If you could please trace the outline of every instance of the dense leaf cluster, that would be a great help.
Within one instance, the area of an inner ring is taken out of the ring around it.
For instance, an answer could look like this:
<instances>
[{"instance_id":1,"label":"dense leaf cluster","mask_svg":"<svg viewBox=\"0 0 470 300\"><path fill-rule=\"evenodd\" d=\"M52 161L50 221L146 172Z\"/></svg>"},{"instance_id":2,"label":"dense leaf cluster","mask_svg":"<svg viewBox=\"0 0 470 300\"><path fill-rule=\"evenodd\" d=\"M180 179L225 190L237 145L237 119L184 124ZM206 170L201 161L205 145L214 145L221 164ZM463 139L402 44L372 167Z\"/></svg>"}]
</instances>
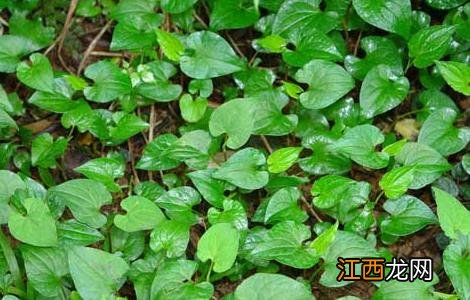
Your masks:
<instances>
[{"instance_id":1,"label":"dense leaf cluster","mask_svg":"<svg viewBox=\"0 0 470 300\"><path fill-rule=\"evenodd\" d=\"M463 0L92 0L67 1L5 0L0 1L2 32L0 36L0 214L0 293L7 299L180 299L324 299L344 296L383 299L470 299L470 212L465 206L470 198L470 167L468 115L470 88L470 4ZM354 283L357 289L340 289L353 282L337 281L337 257L383 257L430 255L434 260L434 281ZM78 62L72 53L81 32L92 26L95 38L78 47ZM93 52L101 40L107 48Z\"/></svg>"}]
</instances>

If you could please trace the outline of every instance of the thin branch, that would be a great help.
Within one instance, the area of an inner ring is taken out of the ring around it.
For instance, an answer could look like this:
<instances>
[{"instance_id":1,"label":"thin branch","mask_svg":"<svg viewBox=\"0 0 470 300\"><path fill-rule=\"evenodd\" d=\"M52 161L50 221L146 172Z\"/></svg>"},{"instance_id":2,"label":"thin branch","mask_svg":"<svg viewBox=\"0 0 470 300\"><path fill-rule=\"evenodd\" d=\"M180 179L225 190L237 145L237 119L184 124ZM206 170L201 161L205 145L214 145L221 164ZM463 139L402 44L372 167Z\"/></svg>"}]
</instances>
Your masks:
<instances>
[{"instance_id":1,"label":"thin branch","mask_svg":"<svg viewBox=\"0 0 470 300\"><path fill-rule=\"evenodd\" d=\"M197 14L195 11L193 15L197 21L202 25L205 30L206 28L207 30L208 26L200 16L198 15Z\"/></svg>"},{"instance_id":2,"label":"thin branch","mask_svg":"<svg viewBox=\"0 0 470 300\"><path fill-rule=\"evenodd\" d=\"M69 7L64 25L61 32L57 38L51 46L46 50L44 54L46 55L58 44L57 55L61 64L64 69L71 73L73 73L69 67L66 64L64 60L61 55L61 53L63 46L64 41L72 23L73 18L76 8L78 4L78 0L71 0Z\"/></svg>"},{"instance_id":3,"label":"thin branch","mask_svg":"<svg viewBox=\"0 0 470 300\"><path fill-rule=\"evenodd\" d=\"M138 174L135 167L135 161L133 153L133 145L131 139L129 139L128 142L128 148L130 159L131 164L131 168L133 175L135 183L134 185L140 183L140 178L139 180Z\"/></svg>"},{"instance_id":4,"label":"thin branch","mask_svg":"<svg viewBox=\"0 0 470 300\"><path fill-rule=\"evenodd\" d=\"M244 57L244 54L243 53L235 42L229 34L227 33L226 35L237 53L242 57Z\"/></svg>"},{"instance_id":5,"label":"thin branch","mask_svg":"<svg viewBox=\"0 0 470 300\"><path fill-rule=\"evenodd\" d=\"M150 109L149 124L148 143L152 142L154 138L155 120L155 106L156 105L152 104ZM153 175L151 171L148 171L148 176L151 181L153 180Z\"/></svg>"},{"instance_id":6,"label":"thin branch","mask_svg":"<svg viewBox=\"0 0 470 300\"><path fill-rule=\"evenodd\" d=\"M9 27L9 23L4 19L0 16L0 24L1 24L6 27Z\"/></svg>"},{"instance_id":7,"label":"thin branch","mask_svg":"<svg viewBox=\"0 0 470 300\"><path fill-rule=\"evenodd\" d=\"M361 30L358 35L357 41L356 41L353 54L355 57L357 54L358 50L362 35L362 30Z\"/></svg>"},{"instance_id":8,"label":"thin branch","mask_svg":"<svg viewBox=\"0 0 470 300\"><path fill-rule=\"evenodd\" d=\"M76 75L80 75L84 68L87 60L93 50L98 42L107 30L108 30L112 23L110 19L95 37L89 45L85 52L83 57L80 63Z\"/></svg>"},{"instance_id":9,"label":"thin branch","mask_svg":"<svg viewBox=\"0 0 470 300\"><path fill-rule=\"evenodd\" d=\"M89 54L92 56L105 57L117 57L121 58L124 57L128 57L128 54L124 53L117 53L102 51L93 51Z\"/></svg>"},{"instance_id":10,"label":"thin branch","mask_svg":"<svg viewBox=\"0 0 470 300\"><path fill-rule=\"evenodd\" d=\"M301 199L302 203L306 206L309 213L316 218L318 222L323 222L323 221L320 217L315 211L313 208L303 195L302 194Z\"/></svg>"},{"instance_id":11,"label":"thin branch","mask_svg":"<svg viewBox=\"0 0 470 300\"><path fill-rule=\"evenodd\" d=\"M274 151L273 150L269 142L265 136L264 135L260 135L260 138L263 143L265 147L268 151L270 154Z\"/></svg>"}]
</instances>

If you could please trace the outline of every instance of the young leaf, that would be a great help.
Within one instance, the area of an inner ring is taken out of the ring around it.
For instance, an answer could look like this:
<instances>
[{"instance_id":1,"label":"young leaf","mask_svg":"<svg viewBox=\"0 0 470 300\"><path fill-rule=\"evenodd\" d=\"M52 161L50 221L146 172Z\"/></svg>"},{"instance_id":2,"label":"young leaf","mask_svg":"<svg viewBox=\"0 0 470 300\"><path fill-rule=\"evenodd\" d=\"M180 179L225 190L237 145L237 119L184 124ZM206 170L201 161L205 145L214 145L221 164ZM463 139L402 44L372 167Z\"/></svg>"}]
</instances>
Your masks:
<instances>
[{"instance_id":1,"label":"young leaf","mask_svg":"<svg viewBox=\"0 0 470 300\"><path fill-rule=\"evenodd\" d=\"M256 273L246 279L239 285L235 291L235 299L240 300L265 299L276 300L292 299L301 300L313 300L314 298L307 286L300 282L286 276L279 274Z\"/></svg>"},{"instance_id":2,"label":"young leaf","mask_svg":"<svg viewBox=\"0 0 470 300\"><path fill-rule=\"evenodd\" d=\"M310 86L308 91L300 94L300 102L306 107L310 109L319 109L324 108L332 104L348 93L352 89L354 88L354 79L340 66L331 62L323 60L312 60L295 74L296 80L302 83L306 83Z\"/></svg>"},{"instance_id":3,"label":"young leaf","mask_svg":"<svg viewBox=\"0 0 470 300\"><path fill-rule=\"evenodd\" d=\"M13 237L25 243L36 246L43 247L57 246L57 231L55 222L46 204L41 200L30 198L24 200L23 204L26 210L26 215L22 215L21 213L12 211L8 222L8 226Z\"/></svg>"},{"instance_id":4,"label":"young leaf","mask_svg":"<svg viewBox=\"0 0 470 300\"><path fill-rule=\"evenodd\" d=\"M456 239L459 233L462 234L466 234L470 233L470 211L466 209L464 205L450 194L438 188L433 187L434 198L436 202L437 206L437 213L440 225L442 229L447 236L452 239Z\"/></svg>"},{"instance_id":5,"label":"young leaf","mask_svg":"<svg viewBox=\"0 0 470 300\"><path fill-rule=\"evenodd\" d=\"M404 100L408 93L410 85L408 79L393 70L390 66L384 65L379 65L369 71L365 77L361 87L359 99L361 109L367 118L371 118L375 116L386 112L396 107Z\"/></svg>"},{"instance_id":6,"label":"young leaf","mask_svg":"<svg viewBox=\"0 0 470 300\"><path fill-rule=\"evenodd\" d=\"M254 148L244 148L234 154L214 172L212 176L217 179L221 179L229 182L232 184L245 189L257 189L261 188L267 184L269 179L269 173L265 171L260 170L260 167L264 166L266 162L266 158L262 152Z\"/></svg>"},{"instance_id":7,"label":"young leaf","mask_svg":"<svg viewBox=\"0 0 470 300\"><path fill-rule=\"evenodd\" d=\"M127 232L132 232L144 230L149 230L154 228L162 222L165 218L163 214L155 203L141 196L132 196L125 199L121 202L121 207L126 211L126 215L116 215L114 218L114 224L119 228Z\"/></svg>"},{"instance_id":8,"label":"young leaf","mask_svg":"<svg viewBox=\"0 0 470 300\"><path fill-rule=\"evenodd\" d=\"M182 117L188 122L196 122L200 120L204 115L206 111L208 102L207 99L199 97L193 101L191 95L185 94L180 98L179 105Z\"/></svg>"},{"instance_id":9,"label":"young leaf","mask_svg":"<svg viewBox=\"0 0 470 300\"><path fill-rule=\"evenodd\" d=\"M210 259L214 271L220 273L226 271L231 268L234 263L237 256L239 244L239 233L233 226L227 223L219 223L210 227L203 235L200 239L197 246L197 252L196 254L199 259L204 262Z\"/></svg>"},{"instance_id":10,"label":"young leaf","mask_svg":"<svg viewBox=\"0 0 470 300\"><path fill-rule=\"evenodd\" d=\"M444 78L447 83L455 90L467 96L470 96L470 67L466 64L459 62L450 61L446 62L436 62L436 64L440 73Z\"/></svg>"},{"instance_id":11,"label":"young leaf","mask_svg":"<svg viewBox=\"0 0 470 300\"><path fill-rule=\"evenodd\" d=\"M288 170L297 160L303 148L301 147L288 147L282 148L277 150L270 154L267 160L268 168L269 172L274 173L281 173Z\"/></svg>"},{"instance_id":12,"label":"young leaf","mask_svg":"<svg viewBox=\"0 0 470 300\"><path fill-rule=\"evenodd\" d=\"M414 65L419 68L424 68L434 64L434 61L439 59L445 55L451 43L454 31L454 27L442 25L434 26L423 28L412 36L408 43L409 51L409 55L412 60Z\"/></svg>"},{"instance_id":13,"label":"young leaf","mask_svg":"<svg viewBox=\"0 0 470 300\"><path fill-rule=\"evenodd\" d=\"M85 299L95 300L108 299L112 297L120 288L124 284L125 274L129 268L126 262L121 258L115 255L97 249L77 246L68 249L68 262L72 278L76 288L81 297Z\"/></svg>"},{"instance_id":14,"label":"young leaf","mask_svg":"<svg viewBox=\"0 0 470 300\"><path fill-rule=\"evenodd\" d=\"M379 185L384 192L387 197L391 199L395 199L403 195L407 190L411 184L414 178L414 166L403 166L401 167L395 168L384 174L384 175L379 182Z\"/></svg>"},{"instance_id":15,"label":"young leaf","mask_svg":"<svg viewBox=\"0 0 470 300\"><path fill-rule=\"evenodd\" d=\"M169 59L173 61L179 61L180 57L184 50L184 46L179 39L169 32L164 31L159 29L156 29L157 40L162 50L165 55Z\"/></svg>"}]
</instances>

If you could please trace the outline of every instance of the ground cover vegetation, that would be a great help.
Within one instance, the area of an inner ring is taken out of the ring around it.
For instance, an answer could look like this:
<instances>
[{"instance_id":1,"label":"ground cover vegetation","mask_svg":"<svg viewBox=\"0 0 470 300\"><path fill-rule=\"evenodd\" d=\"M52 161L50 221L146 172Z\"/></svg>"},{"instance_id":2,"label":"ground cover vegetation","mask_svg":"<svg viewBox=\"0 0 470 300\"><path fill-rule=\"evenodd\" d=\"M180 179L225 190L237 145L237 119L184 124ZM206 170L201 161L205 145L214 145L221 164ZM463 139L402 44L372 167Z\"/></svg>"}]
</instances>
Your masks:
<instances>
[{"instance_id":1,"label":"ground cover vegetation","mask_svg":"<svg viewBox=\"0 0 470 300\"><path fill-rule=\"evenodd\" d=\"M461 0L73 0L0 0L0 292L4 299L228 299L247 300L258 299L470 299L470 168L468 115L470 104L470 3ZM434 261L432 281L338 281L337 257L358 258L428 257Z\"/></svg>"}]
</instances>

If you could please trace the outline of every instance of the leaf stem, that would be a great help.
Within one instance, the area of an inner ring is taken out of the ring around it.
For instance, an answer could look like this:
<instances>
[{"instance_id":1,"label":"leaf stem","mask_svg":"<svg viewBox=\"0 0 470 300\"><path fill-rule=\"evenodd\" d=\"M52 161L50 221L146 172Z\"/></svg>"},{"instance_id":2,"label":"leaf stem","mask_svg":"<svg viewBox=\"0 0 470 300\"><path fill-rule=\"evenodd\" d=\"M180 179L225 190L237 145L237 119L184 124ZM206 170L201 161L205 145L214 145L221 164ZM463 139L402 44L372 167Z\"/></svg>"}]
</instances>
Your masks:
<instances>
[{"instance_id":1,"label":"leaf stem","mask_svg":"<svg viewBox=\"0 0 470 300\"><path fill-rule=\"evenodd\" d=\"M1 229L0 230L0 247L4 255L7 262L8 267L15 284L17 289L18 288L22 293L24 289L23 279L22 281L22 276L17 260L9 242L7 238Z\"/></svg>"},{"instance_id":2,"label":"leaf stem","mask_svg":"<svg viewBox=\"0 0 470 300\"><path fill-rule=\"evenodd\" d=\"M206 280L208 282L210 282L210 276L214 265L214 261L212 260L211 260L208 272L207 271Z\"/></svg>"},{"instance_id":3,"label":"leaf stem","mask_svg":"<svg viewBox=\"0 0 470 300\"><path fill-rule=\"evenodd\" d=\"M383 195L384 193L383 189L378 195L374 201L375 206Z\"/></svg>"}]
</instances>

